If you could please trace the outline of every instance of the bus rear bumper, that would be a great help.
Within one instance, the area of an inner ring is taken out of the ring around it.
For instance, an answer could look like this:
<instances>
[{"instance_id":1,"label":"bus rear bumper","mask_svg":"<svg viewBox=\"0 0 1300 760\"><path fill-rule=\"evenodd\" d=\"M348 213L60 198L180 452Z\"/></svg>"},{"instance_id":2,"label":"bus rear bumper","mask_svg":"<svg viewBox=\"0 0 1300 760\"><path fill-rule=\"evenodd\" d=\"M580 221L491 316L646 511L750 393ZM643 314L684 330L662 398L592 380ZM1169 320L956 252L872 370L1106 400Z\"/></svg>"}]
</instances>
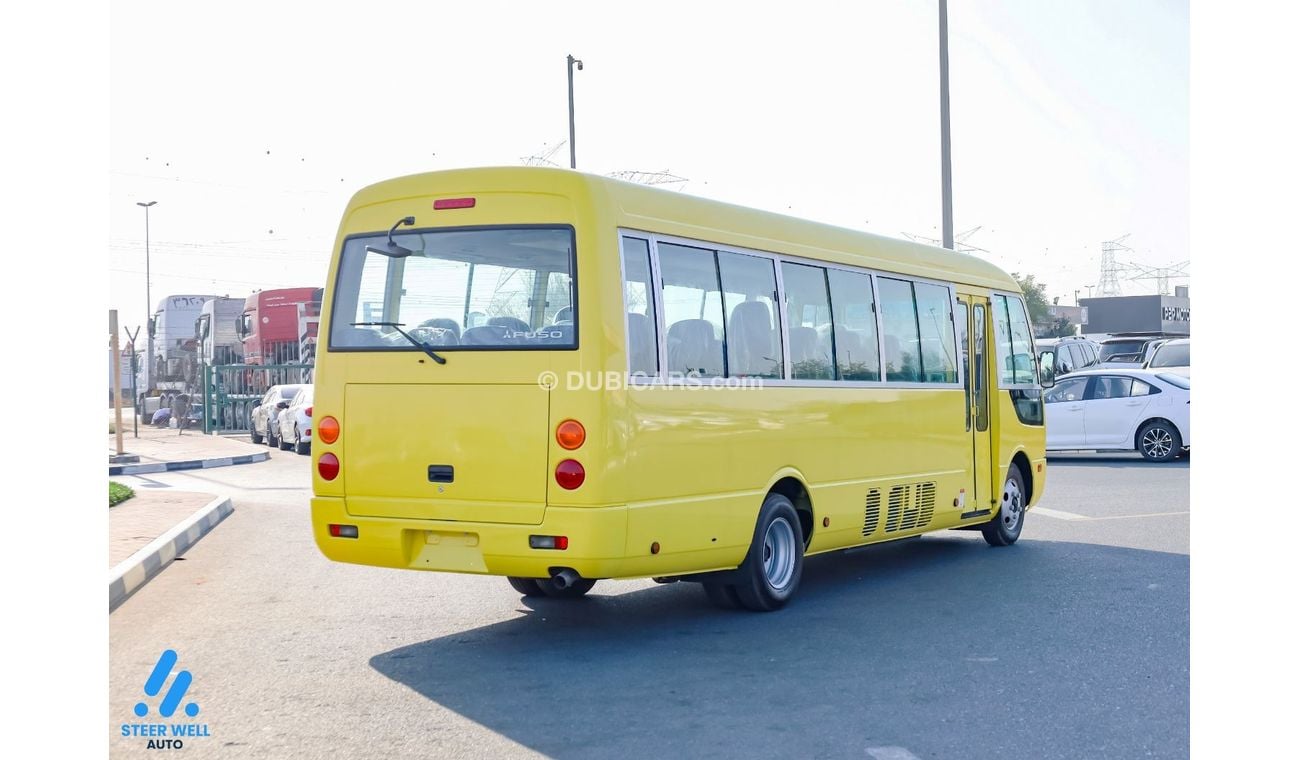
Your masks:
<instances>
[{"instance_id":1,"label":"bus rear bumper","mask_svg":"<svg viewBox=\"0 0 1300 760\"><path fill-rule=\"evenodd\" d=\"M541 525L364 517L348 514L343 497L315 497L311 499L313 531L317 546L326 557L334 561L382 567L525 577L550 577L553 568L571 568L586 579L616 577L624 558L627 528L626 507L582 508L548 507ZM567 550L531 549L529 536L562 536L568 539ZM330 525L355 526L356 538L331 535Z\"/></svg>"}]
</instances>

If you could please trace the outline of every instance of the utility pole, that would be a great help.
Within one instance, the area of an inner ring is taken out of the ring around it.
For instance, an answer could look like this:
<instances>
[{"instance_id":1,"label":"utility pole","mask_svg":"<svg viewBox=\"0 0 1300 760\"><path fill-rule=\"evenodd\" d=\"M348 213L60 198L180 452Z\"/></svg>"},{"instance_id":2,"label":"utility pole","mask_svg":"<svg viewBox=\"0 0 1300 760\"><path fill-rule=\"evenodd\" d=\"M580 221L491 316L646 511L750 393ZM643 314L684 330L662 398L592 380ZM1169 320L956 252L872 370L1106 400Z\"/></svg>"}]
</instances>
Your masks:
<instances>
[{"instance_id":1,"label":"utility pole","mask_svg":"<svg viewBox=\"0 0 1300 760\"><path fill-rule=\"evenodd\" d=\"M567 57L568 71L568 96L569 118L569 140L571 164L570 169L576 169L575 123L574 114L574 104L573 73L575 64L580 72L583 68L583 61L574 58L570 53Z\"/></svg>"},{"instance_id":2,"label":"utility pole","mask_svg":"<svg viewBox=\"0 0 1300 760\"><path fill-rule=\"evenodd\" d=\"M149 208L156 204L156 200L148 202L137 202L137 205L143 207L145 211L146 225L146 294L147 306L145 315L147 330L147 354L145 358L148 379L147 386L153 385L153 329L150 323L153 312L153 304L151 298L151 283L149 241Z\"/></svg>"},{"instance_id":3,"label":"utility pole","mask_svg":"<svg viewBox=\"0 0 1300 760\"><path fill-rule=\"evenodd\" d=\"M947 6L946 0L939 0L940 70L941 163L942 185L943 247L954 250L952 204L952 185L950 133L948 59Z\"/></svg>"}]
</instances>

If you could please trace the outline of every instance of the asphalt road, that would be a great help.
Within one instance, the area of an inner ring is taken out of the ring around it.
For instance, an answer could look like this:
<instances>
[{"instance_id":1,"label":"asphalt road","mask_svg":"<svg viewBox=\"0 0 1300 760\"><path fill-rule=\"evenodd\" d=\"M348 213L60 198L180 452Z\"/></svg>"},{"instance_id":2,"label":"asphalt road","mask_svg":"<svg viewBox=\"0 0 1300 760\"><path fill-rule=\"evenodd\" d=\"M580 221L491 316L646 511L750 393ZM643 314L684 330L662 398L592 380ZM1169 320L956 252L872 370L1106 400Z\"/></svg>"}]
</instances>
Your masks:
<instances>
[{"instance_id":1,"label":"asphalt road","mask_svg":"<svg viewBox=\"0 0 1300 760\"><path fill-rule=\"evenodd\" d=\"M1185 757L1189 751L1189 464L1149 465L1136 456L1054 456L1042 512L1029 514L1020 543L1004 550L987 547L977 533L955 532L808 560L799 596L786 610L770 614L717 611L694 584L602 581L584 601L525 600L499 578L420 573L328 563L317 551L309 533L309 458L275 450L267 463L124 479L133 488L170 487L232 494L236 513L110 615L110 747L115 758L149 754L146 737L121 738L120 724L151 722L131 712L161 651L174 648L194 680L184 701L196 703L211 736L185 739L184 756L280 758L498 757L625 758L658 757L1055 758Z\"/></svg>"}]
</instances>

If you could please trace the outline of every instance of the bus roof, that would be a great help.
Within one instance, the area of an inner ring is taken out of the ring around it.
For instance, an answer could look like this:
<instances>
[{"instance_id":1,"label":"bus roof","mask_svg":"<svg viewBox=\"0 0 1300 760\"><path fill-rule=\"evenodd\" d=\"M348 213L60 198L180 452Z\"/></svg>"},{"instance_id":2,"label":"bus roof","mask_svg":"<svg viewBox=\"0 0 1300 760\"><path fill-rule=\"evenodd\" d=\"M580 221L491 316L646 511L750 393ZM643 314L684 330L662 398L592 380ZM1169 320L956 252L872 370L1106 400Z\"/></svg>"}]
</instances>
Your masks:
<instances>
[{"instance_id":1,"label":"bus roof","mask_svg":"<svg viewBox=\"0 0 1300 760\"><path fill-rule=\"evenodd\" d=\"M415 174L383 181L358 190L349 203L349 210L402 198L454 193L511 192L559 194L605 206L620 227L708 241L740 247L1020 293L1019 285L1007 273L983 259L937 247L788 216L596 175L549 167L486 167Z\"/></svg>"}]
</instances>

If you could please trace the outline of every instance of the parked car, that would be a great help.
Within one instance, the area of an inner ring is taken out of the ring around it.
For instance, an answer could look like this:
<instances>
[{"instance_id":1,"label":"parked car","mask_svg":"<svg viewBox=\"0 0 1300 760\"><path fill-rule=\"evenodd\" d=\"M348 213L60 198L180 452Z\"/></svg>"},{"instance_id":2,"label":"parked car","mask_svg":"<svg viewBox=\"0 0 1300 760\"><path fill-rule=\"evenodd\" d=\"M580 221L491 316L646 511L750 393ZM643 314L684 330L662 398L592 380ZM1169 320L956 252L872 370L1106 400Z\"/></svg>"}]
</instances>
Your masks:
<instances>
[{"instance_id":1,"label":"parked car","mask_svg":"<svg viewBox=\"0 0 1300 760\"><path fill-rule=\"evenodd\" d=\"M1168 462L1190 449L1190 379L1166 371L1097 368L1074 373L1044 392L1048 450L1136 450L1149 461Z\"/></svg>"},{"instance_id":2,"label":"parked car","mask_svg":"<svg viewBox=\"0 0 1300 760\"><path fill-rule=\"evenodd\" d=\"M1101 341L1098 366L1128 369L1140 369L1145 362L1149 360L1156 349L1170 338L1159 335L1118 335Z\"/></svg>"},{"instance_id":3,"label":"parked car","mask_svg":"<svg viewBox=\"0 0 1300 760\"><path fill-rule=\"evenodd\" d=\"M1067 337L1036 340L1040 365L1040 374L1045 377L1049 375L1056 378L1096 365L1099 361L1099 344L1082 337Z\"/></svg>"},{"instance_id":4,"label":"parked car","mask_svg":"<svg viewBox=\"0 0 1300 760\"><path fill-rule=\"evenodd\" d=\"M303 386L302 384L273 385L263 396L259 403L250 413L250 431L252 442L261 444L264 439L269 446L278 446L278 434L276 425L280 412L289 405L289 402Z\"/></svg>"},{"instance_id":5,"label":"parked car","mask_svg":"<svg viewBox=\"0 0 1300 760\"><path fill-rule=\"evenodd\" d=\"M293 449L297 454L310 454L313 386L309 384L301 387L290 401L289 406L281 411L278 418L279 429L277 433L281 450Z\"/></svg>"},{"instance_id":6,"label":"parked car","mask_svg":"<svg viewBox=\"0 0 1300 760\"><path fill-rule=\"evenodd\" d=\"M1145 368L1164 371L1190 378L1190 339L1172 339L1160 345L1144 365Z\"/></svg>"}]
</instances>

